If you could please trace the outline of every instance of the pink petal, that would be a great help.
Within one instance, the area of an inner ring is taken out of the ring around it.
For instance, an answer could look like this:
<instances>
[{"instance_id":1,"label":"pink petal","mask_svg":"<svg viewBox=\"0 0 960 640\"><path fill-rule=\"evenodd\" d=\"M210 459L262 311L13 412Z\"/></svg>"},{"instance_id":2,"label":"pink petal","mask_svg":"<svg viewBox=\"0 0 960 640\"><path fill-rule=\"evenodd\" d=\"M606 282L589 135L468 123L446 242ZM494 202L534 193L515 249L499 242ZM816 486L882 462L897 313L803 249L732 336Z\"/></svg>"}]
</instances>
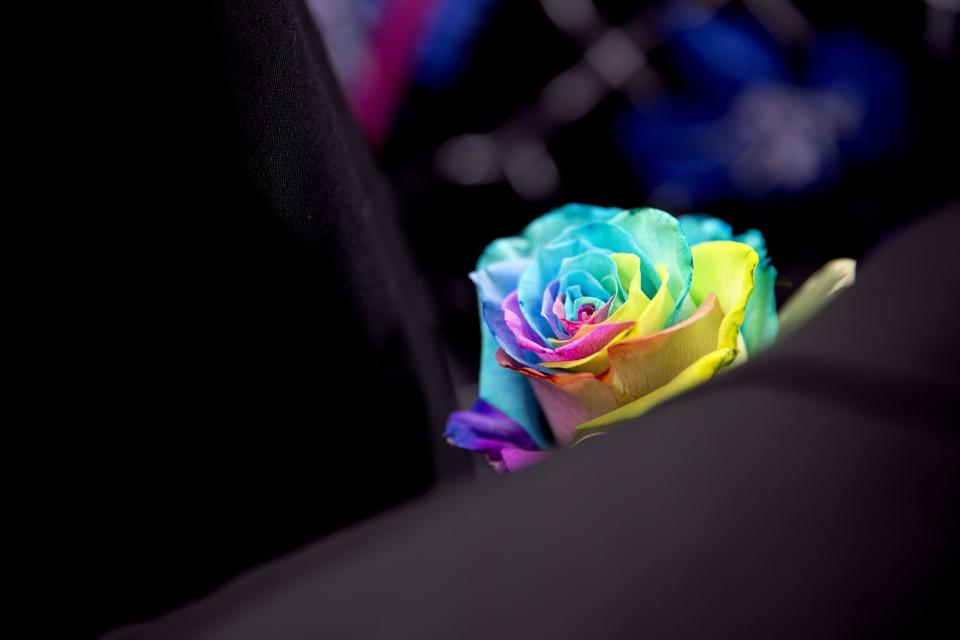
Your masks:
<instances>
[{"instance_id":1,"label":"pink petal","mask_svg":"<svg viewBox=\"0 0 960 640\"><path fill-rule=\"evenodd\" d=\"M519 449L504 449L502 452L502 461L507 470L511 472L518 471L542 460L554 454L556 452L548 451L530 451Z\"/></svg>"}]
</instances>

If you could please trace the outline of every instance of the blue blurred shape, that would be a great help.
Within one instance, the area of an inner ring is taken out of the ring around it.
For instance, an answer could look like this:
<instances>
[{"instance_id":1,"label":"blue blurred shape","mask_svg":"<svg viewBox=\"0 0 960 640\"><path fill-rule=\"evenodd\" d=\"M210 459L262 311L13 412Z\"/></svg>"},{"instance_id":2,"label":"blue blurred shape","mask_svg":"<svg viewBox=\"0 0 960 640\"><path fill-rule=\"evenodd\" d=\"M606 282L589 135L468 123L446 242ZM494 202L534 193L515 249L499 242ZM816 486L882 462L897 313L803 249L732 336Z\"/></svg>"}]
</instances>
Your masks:
<instances>
[{"instance_id":1,"label":"blue blurred shape","mask_svg":"<svg viewBox=\"0 0 960 640\"><path fill-rule=\"evenodd\" d=\"M629 110L619 122L617 136L640 181L650 190L651 201L677 208L687 208L720 199L759 200L793 195L832 184L851 163L877 161L895 152L905 139L909 123L909 79L904 66L893 54L854 30L822 31L800 54L797 62L791 65L788 53L745 13L709 15L687 7L680 7L667 22L674 29L664 51L679 75L682 87L661 94L640 107Z\"/></svg>"}]
</instances>

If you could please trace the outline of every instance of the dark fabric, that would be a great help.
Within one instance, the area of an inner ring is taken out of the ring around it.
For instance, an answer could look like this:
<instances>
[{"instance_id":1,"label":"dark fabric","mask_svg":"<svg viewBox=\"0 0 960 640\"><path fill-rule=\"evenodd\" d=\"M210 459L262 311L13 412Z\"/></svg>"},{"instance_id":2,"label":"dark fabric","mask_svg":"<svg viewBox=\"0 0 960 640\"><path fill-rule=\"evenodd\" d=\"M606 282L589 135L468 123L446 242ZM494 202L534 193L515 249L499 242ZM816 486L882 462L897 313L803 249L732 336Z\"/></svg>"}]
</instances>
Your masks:
<instances>
[{"instance_id":1,"label":"dark fabric","mask_svg":"<svg viewBox=\"0 0 960 640\"><path fill-rule=\"evenodd\" d=\"M467 464L466 454L447 447L439 436L454 399L433 330L430 310L364 140L358 134L325 59L322 44L299 1L214 1L132 4L117 12L127 21L110 57L125 64L112 80L117 102L103 100L108 129L123 144L78 168L96 199L81 200L68 209L81 233L70 239L77 260L60 257L60 278L70 278L78 300L58 303L58 319L80 354L58 354L44 393L56 405L57 497L70 507L56 516L71 534L61 542L86 568L69 577L71 588L85 597L77 623L86 636L161 613L202 595L245 569L288 552L342 526L417 495Z\"/></svg>"},{"instance_id":2,"label":"dark fabric","mask_svg":"<svg viewBox=\"0 0 960 640\"><path fill-rule=\"evenodd\" d=\"M517 475L449 491L253 572L206 600L156 622L115 633L110 640L302 638L812 638L953 637L960 565L960 434L957 320L960 279L953 248L960 231L960 212L956 208L913 227L866 262L857 285L807 325L767 353L622 428Z\"/></svg>"}]
</instances>

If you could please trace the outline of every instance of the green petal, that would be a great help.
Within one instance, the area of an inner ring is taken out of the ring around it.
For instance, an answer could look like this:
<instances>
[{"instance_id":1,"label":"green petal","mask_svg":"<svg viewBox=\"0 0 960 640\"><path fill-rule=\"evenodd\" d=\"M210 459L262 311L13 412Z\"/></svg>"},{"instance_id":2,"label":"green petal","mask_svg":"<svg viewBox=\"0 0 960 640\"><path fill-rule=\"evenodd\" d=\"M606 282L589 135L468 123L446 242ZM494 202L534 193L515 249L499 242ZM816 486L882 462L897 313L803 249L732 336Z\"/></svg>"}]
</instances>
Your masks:
<instances>
[{"instance_id":1,"label":"green petal","mask_svg":"<svg viewBox=\"0 0 960 640\"><path fill-rule=\"evenodd\" d=\"M788 300L783 306L779 315L780 333L784 336L803 324L840 292L854 284L856 269L856 261L844 258L830 261L811 276L804 283Z\"/></svg>"}]
</instances>

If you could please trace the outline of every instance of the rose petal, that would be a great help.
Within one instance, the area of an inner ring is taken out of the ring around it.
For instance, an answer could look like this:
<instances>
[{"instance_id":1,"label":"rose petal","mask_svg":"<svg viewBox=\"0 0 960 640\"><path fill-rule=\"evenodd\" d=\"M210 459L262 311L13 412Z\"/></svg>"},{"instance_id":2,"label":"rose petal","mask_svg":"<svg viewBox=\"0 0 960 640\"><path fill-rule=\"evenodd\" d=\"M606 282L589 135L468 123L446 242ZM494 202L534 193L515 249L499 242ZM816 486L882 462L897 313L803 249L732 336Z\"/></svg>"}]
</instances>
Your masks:
<instances>
[{"instance_id":1,"label":"rose petal","mask_svg":"<svg viewBox=\"0 0 960 640\"><path fill-rule=\"evenodd\" d=\"M547 374L523 365L512 359L504 352L498 352L497 357L502 366L515 369L528 376L557 441L563 446L571 443L578 425L601 417L652 393L665 386L686 369L716 350L718 336L724 317L715 296L711 295L692 316L686 320L660 332L622 341L609 348L609 369L603 373Z\"/></svg>"},{"instance_id":2,"label":"rose petal","mask_svg":"<svg viewBox=\"0 0 960 640\"><path fill-rule=\"evenodd\" d=\"M657 265L658 274L661 279L661 285L656 295L648 302L643 298L643 304L633 306L632 301L634 295L643 296L638 285L631 284L631 298L610 318L609 323L621 316L621 311L625 309L633 313L637 313L630 331L608 345L608 349L620 341L635 336L643 336L661 330L667 321L675 306L668 287L669 275L664 265ZM610 367L607 349L602 349L584 358L559 361L546 361L539 363L543 366L552 369L563 369L580 373L601 373ZM624 312L622 318L626 320L631 316Z\"/></svg>"}]
</instances>

